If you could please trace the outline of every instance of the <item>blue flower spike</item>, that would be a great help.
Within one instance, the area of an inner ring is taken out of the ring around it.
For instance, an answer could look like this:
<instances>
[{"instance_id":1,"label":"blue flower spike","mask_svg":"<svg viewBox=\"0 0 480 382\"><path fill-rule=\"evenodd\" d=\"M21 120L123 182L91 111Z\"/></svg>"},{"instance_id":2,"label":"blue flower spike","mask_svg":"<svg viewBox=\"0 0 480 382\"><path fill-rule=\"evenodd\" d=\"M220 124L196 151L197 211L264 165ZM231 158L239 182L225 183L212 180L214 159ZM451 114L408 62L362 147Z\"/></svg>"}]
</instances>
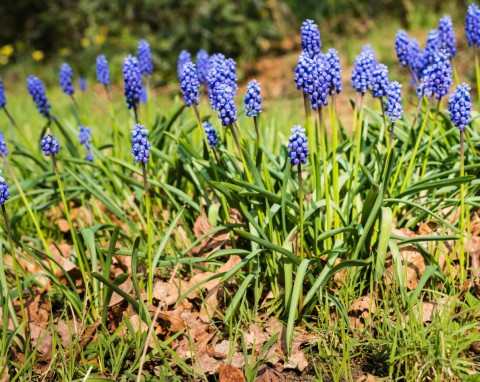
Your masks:
<instances>
[{"instance_id":1,"label":"blue flower spike","mask_svg":"<svg viewBox=\"0 0 480 382\"><path fill-rule=\"evenodd\" d=\"M289 139L288 150L288 156L291 160L291 166L297 166L302 164L306 164L306 160L309 154L308 139L305 134L305 129L300 126L294 126L291 130L292 133Z\"/></svg>"}]
</instances>

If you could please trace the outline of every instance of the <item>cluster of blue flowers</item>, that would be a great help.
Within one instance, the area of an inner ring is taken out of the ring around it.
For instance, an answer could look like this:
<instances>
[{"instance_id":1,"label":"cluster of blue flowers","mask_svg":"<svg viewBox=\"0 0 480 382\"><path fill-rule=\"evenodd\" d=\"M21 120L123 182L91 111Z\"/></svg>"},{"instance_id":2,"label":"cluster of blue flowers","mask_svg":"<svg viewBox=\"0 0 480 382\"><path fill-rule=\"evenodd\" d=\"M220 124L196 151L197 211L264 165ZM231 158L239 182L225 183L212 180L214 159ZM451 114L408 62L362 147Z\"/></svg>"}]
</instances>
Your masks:
<instances>
[{"instance_id":1,"label":"cluster of blue flowers","mask_svg":"<svg viewBox=\"0 0 480 382\"><path fill-rule=\"evenodd\" d=\"M73 71L70 66L66 63L63 63L61 66L59 76L59 83L61 88L64 93L68 95L73 95L74 93L73 78Z\"/></svg>"},{"instance_id":2,"label":"cluster of blue flowers","mask_svg":"<svg viewBox=\"0 0 480 382\"><path fill-rule=\"evenodd\" d=\"M463 130L469 125L471 116L471 111L473 107L471 102L470 91L470 87L464 83L457 86L455 90L449 99L449 111L451 118L453 124L461 130Z\"/></svg>"},{"instance_id":3,"label":"cluster of blue flowers","mask_svg":"<svg viewBox=\"0 0 480 382\"><path fill-rule=\"evenodd\" d=\"M448 15L446 15L439 20L438 33L439 45L439 49L445 51L449 58L454 58L456 54L456 41L455 34L451 17Z\"/></svg>"},{"instance_id":4,"label":"cluster of blue flowers","mask_svg":"<svg viewBox=\"0 0 480 382\"><path fill-rule=\"evenodd\" d=\"M329 49L325 55L323 56L328 92L331 95L335 94L340 94L342 89L342 80L341 73L342 71L339 58L338 53L335 49Z\"/></svg>"},{"instance_id":5,"label":"cluster of blue flowers","mask_svg":"<svg viewBox=\"0 0 480 382\"><path fill-rule=\"evenodd\" d=\"M81 145L85 145L86 151L86 155L85 159L90 162L94 161L94 158L90 150L91 141L92 137L92 133L90 127L84 126L80 126L79 131L79 140Z\"/></svg>"},{"instance_id":6,"label":"cluster of blue flowers","mask_svg":"<svg viewBox=\"0 0 480 382\"><path fill-rule=\"evenodd\" d=\"M205 131L208 141L209 146L213 149L218 143L218 139L217 134L211 123L207 122L203 122L203 127Z\"/></svg>"},{"instance_id":7,"label":"cluster of blue flowers","mask_svg":"<svg viewBox=\"0 0 480 382\"><path fill-rule=\"evenodd\" d=\"M0 108L6 107L5 106L7 102L6 99L4 86L3 83L1 76L0 78Z\"/></svg>"},{"instance_id":8,"label":"cluster of blue flowers","mask_svg":"<svg viewBox=\"0 0 480 382\"><path fill-rule=\"evenodd\" d=\"M363 48L361 53L357 56L354 63L354 67L352 73L352 87L359 93L366 93L369 88L372 84L373 78L373 73L377 65L377 61L374 53L371 47L368 45Z\"/></svg>"},{"instance_id":9,"label":"cluster of blue flowers","mask_svg":"<svg viewBox=\"0 0 480 382\"><path fill-rule=\"evenodd\" d=\"M387 90L387 100L385 113L392 123L395 123L397 119L401 117L403 113L402 100L401 90L402 86L399 82L393 81L389 83Z\"/></svg>"},{"instance_id":10,"label":"cluster of blue flowers","mask_svg":"<svg viewBox=\"0 0 480 382\"><path fill-rule=\"evenodd\" d=\"M141 75L144 76L153 75L153 67L152 56L150 46L147 40L143 39L139 41L137 51L138 55L139 67Z\"/></svg>"},{"instance_id":11,"label":"cluster of blue flowers","mask_svg":"<svg viewBox=\"0 0 480 382\"><path fill-rule=\"evenodd\" d=\"M475 4L470 4L467 10L465 24L465 28L466 36L469 46L473 46L475 47L480 46L480 8Z\"/></svg>"},{"instance_id":12,"label":"cluster of blue flowers","mask_svg":"<svg viewBox=\"0 0 480 382\"><path fill-rule=\"evenodd\" d=\"M136 123L132 130L132 150L131 154L133 155L135 163L141 162L145 164L149 161L150 153L149 149L151 145L148 139L148 130L145 129L145 126Z\"/></svg>"},{"instance_id":13,"label":"cluster of blue flowers","mask_svg":"<svg viewBox=\"0 0 480 382\"><path fill-rule=\"evenodd\" d=\"M219 114L218 115L221 121L223 126L227 126L237 121L237 111L236 106L234 101L235 93L234 89L226 84L222 84L217 87L216 96L214 102L214 110L218 110Z\"/></svg>"},{"instance_id":14,"label":"cluster of blue flowers","mask_svg":"<svg viewBox=\"0 0 480 382\"><path fill-rule=\"evenodd\" d=\"M308 77L308 70L312 60L310 58L308 54L303 50L299 56L298 62L295 68L294 73L294 80L297 85L297 89L306 92L305 89Z\"/></svg>"},{"instance_id":15,"label":"cluster of blue flowers","mask_svg":"<svg viewBox=\"0 0 480 382\"><path fill-rule=\"evenodd\" d=\"M245 109L247 117L252 117L252 116L256 117L262 110L261 104L262 102L260 84L255 80L248 82L246 95L244 103L245 105Z\"/></svg>"},{"instance_id":16,"label":"cluster of blue flowers","mask_svg":"<svg viewBox=\"0 0 480 382\"><path fill-rule=\"evenodd\" d=\"M57 141L48 131L40 141L41 149L45 154L47 156L48 156L59 153L60 145L58 141Z\"/></svg>"},{"instance_id":17,"label":"cluster of blue flowers","mask_svg":"<svg viewBox=\"0 0 480 382\"><path fill-rule=\"evenodd\" d=\"M306 85L304 89L309 95L310 102L313 110L316 110L320 107L328 105L328 100L327 98L329 93L328 88L329 83L327 80L327 75L323 61L322 57L318 57L310 60L310 65L307 70L308 73Z\"/></svg>"},{"instance_id":18,"label":"cluster of blue flowers","mask_svg":"<svg viewBox=\"0 0 480 382\"><path fill-rule=\"evenodd\" d=\"M50 110L51 106L48 101L43 83L40 79L32 75L27 78L27 85L28 91L36 105L36 107L40 114L46 118L50 118Z\"/></svg>"},{"instance_id":19,"label":"cluster of blue flowers","mask_svg":"<svg viewBox=\"0 0 480 382\"><path fill-rule=\"evenodd\" d=\"M9 187L4 178L0 176L0 205L2 205L9 199L10 195L9 191Z\"/></svg>"},{"instance_id":20,"label":"cluster of blue flowers","mask_svg":"<svg viewBox=\"0 0 480 382\"><path fill-rule=\"evenodd\" d=\"M310 58L314 58L321 53L321 44L320 33L316 24L311 20L307 20L302 23L301 29L301 35L302 45L303 51L307 53Z\"/></svg>"},{"instance_id":21,"label":"cluster of blue flowers","mask_svg":"<svg viewBox=\"0 0 480 382\"><path fill-rule=\"evenodd\" d=\"M372 75L371 86L372 94L374 98L380 98L384 97L387 93L387 89L389 84L389 78L388 67L383 64L377 64L376 68Z\"/></svg>"},{"instance_id":22,"label":"cluster of blue flowers","mask_svg":"<svg viewBox=\"0 0 480 382\"><path fill-rule=\"evenodd\" d=\"M110 73L107 58L103 55L101 55L96 58L96 73L99 84L106 86L110 86Z\"/></svg>"},{"instance_id":23,"label":"cluster of blue flowers","mask_svg":"<svg viewBox=\"0 0 480 382\"><path fill-rule=\"evenodd\" d=\"M424 91L426 95L433 95L436 99L440 99L448 94L451 85L453 81L452 76L453 74L451 64L447 55L444 51L441 51L436 54L434 63L428 66L424 74Z\"/></svg>"},{"instance_id":24,"label":"cluster of blue flowers","mask_svg":"<svg viewBox=\"0 0 480 382\"><path fill-rule=\"evenodd\" d=\"M288 150L288 156L291 160L291 165L296 166L300 164L306 164L306 160L309 154L308 139L305 134L305 129L300 126L294 126L291 130L292 133L289 139Z\"/></svg>"},{"instance_id":25,"label":"cluster of blue flowers","mask_svg":"<svg viewBox=\"0 0 480 382\"><path fill-rule=\"evenodd\" d=\"M199 90L200 84L198 79L197 70L195 66L192 62L187 62L183 67L182 75L180 79L181 85L181 90L184 96L184 98L187 108L193 104L198 105L199 101Z\"/></svg>"},{"instance_id":26,"label":"cluster of blue flowers","mask_svg":"<svg viewBox=\"0 0 480 382\"><path fill-rule=\"evenodd\" d=\"M137 58L133 56L129 55L124 61L123 71L124 85L124 92L126 99L127 104L129 109L135 108L139 101L141 96L142 83L142 79Z\"/></svg>"}]
</instances>

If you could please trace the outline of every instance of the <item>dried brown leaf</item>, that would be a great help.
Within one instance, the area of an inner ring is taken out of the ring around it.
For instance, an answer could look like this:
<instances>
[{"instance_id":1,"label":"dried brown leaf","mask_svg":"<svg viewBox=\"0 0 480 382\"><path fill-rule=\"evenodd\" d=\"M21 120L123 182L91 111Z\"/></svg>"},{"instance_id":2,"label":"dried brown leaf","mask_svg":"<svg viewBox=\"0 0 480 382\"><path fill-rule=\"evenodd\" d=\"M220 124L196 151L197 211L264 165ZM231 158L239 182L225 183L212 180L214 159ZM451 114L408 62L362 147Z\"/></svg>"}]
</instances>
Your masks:
<instances>
[{"instance_id":1,"label":"dried brown leaf","mask_svg":"<svg viewBox=\"0 0 480 382\"><path fill-rule=\"evenodd\" d=\"M118 287L127 294L131 292L133 288L133 283L131 279L132 278L127 278L127 280ZM109 302L108 306L111 307L118 304L123 301L124 301L124 298L120 295L115 292L113 292L112 296Z\"/></svg>"},{"instance_id":2,"label":"dried brown leaf","mask_svg":"<svg viewBox=\"0 0 480 382\"><path fill-rule=\"evenodd\" d=\"M246 381L244 376L242 372L237 368L231 365L223 364L221 364L219 370L219 382L244 382Z\"/></svg>"}]
</instances>

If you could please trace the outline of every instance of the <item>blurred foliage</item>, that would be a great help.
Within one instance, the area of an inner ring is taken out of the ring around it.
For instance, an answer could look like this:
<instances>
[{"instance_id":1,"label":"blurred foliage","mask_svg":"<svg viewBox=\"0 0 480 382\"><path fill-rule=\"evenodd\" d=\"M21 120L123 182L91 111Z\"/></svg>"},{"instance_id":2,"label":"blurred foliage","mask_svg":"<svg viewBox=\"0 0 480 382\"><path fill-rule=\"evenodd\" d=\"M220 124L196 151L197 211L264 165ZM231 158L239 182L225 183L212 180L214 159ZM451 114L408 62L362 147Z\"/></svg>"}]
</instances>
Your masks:
<instances>
[{"instance_id":1,"label":"blurred foliage","mask_svg":"<svg viewBox=\"0 0 480 382\"><path fill-rule=\"evenodd\" d=\"M147 38L152 47L155 67L155 84L160 85L175 80L177 55L183 49L188 49L193 55L202 47L212 53L221 52L242 62L252 62L264 52L273 53L281 49L292 49L298 42L297 36L302 19L314 18L321 28L324 45L333 45L346 51L348 59L357 52L356 46L382 25L392 28L397 27L425 29L429 26L435 27L438 14L447 12L460 15L468 0L424 0L420 2L410 0L191 0L0 0L0 67L6 68L11 76L23 77L32 71L39 72L49 82L57 82L57 70L50 70L67 60L81 76L94 76L94 62L97 55L103 52L110 59L113 77L121 75L122 60L129 52L135 54L139 38ZM339 35L346 37L339 47Z\"/></svg>"}]
</instances>

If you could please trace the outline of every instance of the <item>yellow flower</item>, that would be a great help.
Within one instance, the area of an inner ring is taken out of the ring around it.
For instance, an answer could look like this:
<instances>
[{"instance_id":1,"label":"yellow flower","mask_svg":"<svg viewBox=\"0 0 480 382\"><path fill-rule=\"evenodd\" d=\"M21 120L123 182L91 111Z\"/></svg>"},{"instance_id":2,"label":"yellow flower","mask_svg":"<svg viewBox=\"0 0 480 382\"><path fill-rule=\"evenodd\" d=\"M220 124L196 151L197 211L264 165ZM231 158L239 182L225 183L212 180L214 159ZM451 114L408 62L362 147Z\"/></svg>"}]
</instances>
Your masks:
<instances>
[{"instance_id":1,"label":"yellow flower","mask_svg":"<svg viewBox=\"0 0 480 382\"><path fill-rule=\"evenodd\" d=\"M64 47L66 48L61 48L59 51L59 55L63 56L66 57L64 56L69 56L71 54L71 50L72 49Z\"/></svg>"},{"instance_id":2,"label":"yellow flower","mask_svg":"<svg viewBox=\"0 0 480 382\"><path fill-rule=\"evenodd\" d=\"M105 41L106 40L106 36L103 34L97 34L96 36L95 34L94 40L95 38L95 43L98 45L102 45Z\"/></svg>"},{"instance_id":3,"label":"yellow flower","mask_svg":"<svg viewBox=\"0 0 480 382\"><path fill-rule=\"evenodd\" d=\"M88 38L84 37L85 38L82 38L80 42L81 42L82 47L85 48L89 46L90 46L90 40Z\"/></svg>"},{"instance_id":4,"label":"yellow flower","mask_svg":"<svg viewBox=\"0 0 480 382\"><path fill-rule=\"evenodd\" d=\"M4 56L8 57L12 55L14 51L13 45L9 44L4 46L0 49L0 54L4 55Z\"/></svg>"},{"instance_id":5,"label":"yellow flower","mask_svg":"<svg viewBox=\"0 0 480 382\"><path fill-rule=\"evenodd\" d=\"M34 60L38 62L44 59L44 52L40 50L36 50L32 52L32 56Z\"/></svg>"}]
</instances>

